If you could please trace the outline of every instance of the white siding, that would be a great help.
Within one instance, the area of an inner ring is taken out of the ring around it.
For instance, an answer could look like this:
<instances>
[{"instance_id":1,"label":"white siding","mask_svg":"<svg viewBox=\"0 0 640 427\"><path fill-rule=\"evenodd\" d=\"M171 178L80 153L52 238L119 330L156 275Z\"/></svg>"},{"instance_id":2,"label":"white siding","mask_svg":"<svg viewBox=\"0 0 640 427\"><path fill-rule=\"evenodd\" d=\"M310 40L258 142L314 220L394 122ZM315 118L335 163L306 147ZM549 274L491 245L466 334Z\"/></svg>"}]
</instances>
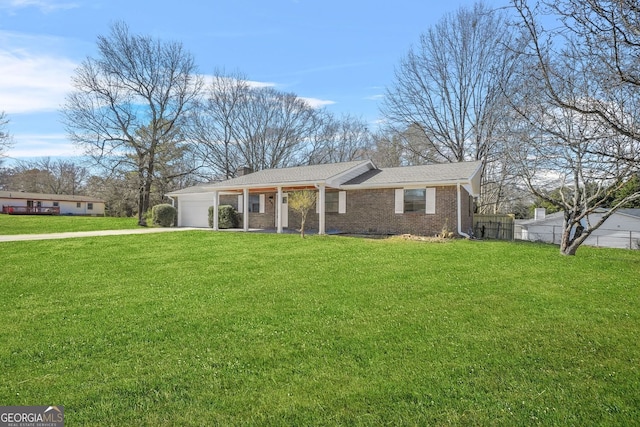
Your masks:
<instances>
[{"instance_id":1,"label":"white siding","mask_svg":"<svg viewBox=\"0 0 640 427\"><path fill-rule=\"evenodd\" d=\"M68 201L58 201L58 205L61 215L96 215L103 216L105 209L104 202ZM18 206L27 207L27 199L20 199L2 198L0 201L0 206ZM39 200L36 198L31 199L36 207L38 201L40 202L42 208L54 207L54 202L57 200ZM87 203L93 203L93 209L89 211Z\"/></svg>"},{"instance_id":2,"label":"white siding","mask_svg":"<svg viewBox=\"0 0 640 427\"><path fill-rule=\"evenodd\" d=\"M591 246L635 249L640 248L640 218L620 213L615 213L587 238L583 244ZM551 243L560 244L563 220L561 215L555 214L547 215L546 219L538 222L531 222L525 225L521 225L521 236L522 240L541 241ZM601 212L590 216L589 220L593 224L597 222L602 216Z\"/></svg>"}]
</instances>

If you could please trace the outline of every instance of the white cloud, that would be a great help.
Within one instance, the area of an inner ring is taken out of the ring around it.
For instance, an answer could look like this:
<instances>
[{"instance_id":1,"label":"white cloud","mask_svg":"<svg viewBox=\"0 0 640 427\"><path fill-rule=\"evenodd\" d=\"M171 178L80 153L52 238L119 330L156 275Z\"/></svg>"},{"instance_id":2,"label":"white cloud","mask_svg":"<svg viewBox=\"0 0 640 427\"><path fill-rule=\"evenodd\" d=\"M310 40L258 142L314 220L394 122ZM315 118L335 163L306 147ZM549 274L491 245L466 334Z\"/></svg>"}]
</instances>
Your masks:
<instances>
[{"instance_id":1,"label":"white cloud","mask_svg":"<svg viewBox=\"0 0 640 427\"><path fill-rule=\"evenodd\" d=\"M0 9L6 9L13 10L30 7L34 7L40 9L41 12L48 13L60 9L71 9L80 7L79 3L54 0L0 0Z\"/></svg>"},{"instance_id":2,"label":"white cloud","mask_svg":"<svg viewBox=\"0 0 640 427\"><path fill-rule=\"evenodd\" d=\"M250 87L255 88L263 88L274 87L278 86L274 83L270 82L265 82L253 81L247 80L246 82Z\"/></svg>"},{"instance_id":3,"label":"white cloud","mask_svg":"<svg viewBox=\"0 0 640 427\"><path fill-rule=\"evenodd\" d=\"M62 134L16 134L12 135L14 144L12 149L7 152L8 158L27 158L57 156L70 157L82 155L79 151L68 139L66 135Z\"/></svg>"},{"instance_id":4,"label":"white cloud","mask_svg":"<svg viewBox=\"0 0 640 427\"><path fill-rule=\"evenodd\" d=\"M321 108L328 105L332 105L336 103L335 101L318 99L316 98L299 96L299 98L303 100L309 104L313 108ZM262 82L258 81L246 80L245 82L249 87L258 89L265 88L277 88L284 85L282 85L272 82ZM209 75L203 75L205 81L210 82L213 76Z\"/></svg>"},{"instance_id":5,"label":"white cloud","mask_svg":"<svg viewBox=\"0 0 640 427\"><path fill-rule=\"evenodd\" d=\"M327 100L323 100L315 98L305 97L301 97L299 98L305 101L313 108L321 108L328 105L332 105L336 103L335 101Z\"/></svg>"},{"instance_id":6,"label":"white cloud","mask_svg":"<svg viewBox=\"0 0 640 427\"><path fill-rule=\"evenodd\" d=\"M0 43L0 72L0 98L2 102L1 108L8 114L27 113L57 110L64 101L65 95L71 91L71 85L70 81L77 64L67 58L53 54L34 51L29 45L37 46L39 37L27 37L31 40L25 47L18 47L21 43L11 43L21 37L14 34L0 32L0 42L10 41L6 43ZM25 41L22 35L22 45ZM8 48L4 46L14 46Z\"/></svg>"}]
</instances>

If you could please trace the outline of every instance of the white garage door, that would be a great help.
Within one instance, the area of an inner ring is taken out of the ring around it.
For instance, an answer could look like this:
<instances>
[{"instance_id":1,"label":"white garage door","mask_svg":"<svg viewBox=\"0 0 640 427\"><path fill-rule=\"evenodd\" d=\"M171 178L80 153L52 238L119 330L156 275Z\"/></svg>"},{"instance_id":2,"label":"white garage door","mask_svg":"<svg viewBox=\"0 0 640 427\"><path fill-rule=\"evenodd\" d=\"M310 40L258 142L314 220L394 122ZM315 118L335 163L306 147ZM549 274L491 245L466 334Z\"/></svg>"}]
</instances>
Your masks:
<instances>
[{"instance_id":1,"label":"white garage door","mask_svg":"<svg viewBox=\"0 0 640 427\"><path fill-rule=\"evenodd\" d=\"M212 205L212 201L206 200L181 200L179 203L180 226L193 227L209 227L208 222L208 208Z\"/></svg>"}]
</instances>

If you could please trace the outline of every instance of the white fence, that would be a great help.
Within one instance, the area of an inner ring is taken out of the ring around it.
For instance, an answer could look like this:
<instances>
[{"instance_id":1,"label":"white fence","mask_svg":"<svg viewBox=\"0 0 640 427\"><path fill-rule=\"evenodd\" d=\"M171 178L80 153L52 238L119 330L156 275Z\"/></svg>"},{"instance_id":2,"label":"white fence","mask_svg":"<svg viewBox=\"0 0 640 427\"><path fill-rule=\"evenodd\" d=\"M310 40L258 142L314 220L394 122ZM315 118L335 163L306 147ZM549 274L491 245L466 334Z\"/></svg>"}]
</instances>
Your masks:
<instances>
[{"instance_id":1,"label":"white fence","mask_svg":"<svg viewBox=\"0 0 640 427\"><path fill-rule=\"evenodd\" d=\"M599 228L587 238L583 244L591 246L630 249L640 249L640 231L633 231ZM562 226L550 226L536 225L528 230L517 226L515 232L515 239L534 241L539 241L557 244L561 244Z\"/></svg>"}]
</instances>

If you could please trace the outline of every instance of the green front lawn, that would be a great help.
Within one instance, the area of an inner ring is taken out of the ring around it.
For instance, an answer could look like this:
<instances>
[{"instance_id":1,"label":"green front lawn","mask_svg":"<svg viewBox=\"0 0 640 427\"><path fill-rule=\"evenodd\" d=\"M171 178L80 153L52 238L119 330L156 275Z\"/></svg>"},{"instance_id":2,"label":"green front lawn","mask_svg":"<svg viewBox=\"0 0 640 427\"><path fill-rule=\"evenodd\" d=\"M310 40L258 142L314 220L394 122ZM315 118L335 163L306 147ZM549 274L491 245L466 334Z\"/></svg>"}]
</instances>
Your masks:
<instances>
[{"instance_id":1,"label":"green front lawn","mask_svg":"<svg viewBox=\"0 0 640 427\"><path fill-rule=\"evenodd\" d=\"M12 215L0 214L0 235L52 233L82 231L128 229L137 228L137 218L96 217L76 216L58 216L36 215Z\"/></svg>"},{"instance_id":2,"label":"green front lawn","mask_svg":"<svg viewBox=\"0 0 640 427\"><path fill-rule=\"evenodd\" d=\"M0 401L2 405L64 405L67 425L433 425L634 425L640 418L640 251L581 248L577 257L562 257L555 246L521 243L460 241L441 243L317 236L303 240L297 235L188 232L0 244L0 325Z\"/></svg>"}]
</instances>

